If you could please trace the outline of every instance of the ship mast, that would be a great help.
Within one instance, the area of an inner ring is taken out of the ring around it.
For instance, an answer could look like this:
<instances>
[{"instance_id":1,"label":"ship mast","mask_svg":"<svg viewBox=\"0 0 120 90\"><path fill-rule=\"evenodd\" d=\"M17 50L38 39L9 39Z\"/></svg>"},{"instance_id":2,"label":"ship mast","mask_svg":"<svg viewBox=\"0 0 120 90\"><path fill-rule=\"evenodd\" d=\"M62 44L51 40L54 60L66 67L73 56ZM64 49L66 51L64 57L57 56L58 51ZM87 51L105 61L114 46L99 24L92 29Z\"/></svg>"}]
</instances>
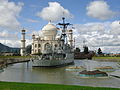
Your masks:
<instances>
[{"instance_id":1,"label":"ship mast","mask_svg":"<svg viewBox=\"0 0 120 90\"><path fill-rule=\"evenodd\" d=\"M64 44L68 43L67 42L67 38L66 31L68 26L72 24L68 23L65 23L65 17L62 18L63 22L62 23L58 23L58 25L62 26L62 39L63 39L65 43Z\"/></svg>"}]
</instances>

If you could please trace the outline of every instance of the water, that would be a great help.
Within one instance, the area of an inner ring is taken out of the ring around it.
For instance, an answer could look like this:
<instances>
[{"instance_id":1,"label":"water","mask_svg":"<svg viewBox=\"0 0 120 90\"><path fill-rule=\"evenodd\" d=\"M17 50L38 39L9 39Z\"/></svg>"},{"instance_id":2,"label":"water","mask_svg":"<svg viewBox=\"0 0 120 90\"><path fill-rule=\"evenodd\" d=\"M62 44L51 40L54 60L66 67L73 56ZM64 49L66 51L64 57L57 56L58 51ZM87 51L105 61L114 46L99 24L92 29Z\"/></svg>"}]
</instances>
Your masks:
<instances>
[{"instance_id":1,"label":"water","mask_svg":"<svg viewBox=\"0 0 120 90\"><path fill-rule=\"evenodd\" d=\"M120 79L112 77L104 78L81 78L78 74L78 72L72 72L64 70L69 66L64 67L54 68L32 68L31 63L27 64L28 63L18 63L20 64L16 64L8 66L5 70L3 70L5 71L0 73L0 81L6 81L21 82L38 83L46 83L59 84L76 85L88 86L103 87L113 87L120 88ZM110 65L116 68L117 68L116 63L114 62L100 62L102 63L93 62L92 67L101 66L101 65L105 66L109 66ZM79 60L76 60L75 63L75 65L80 66L86 66L84 62L87 62L87 60L83 61ZM119 73L120 71L119 69L118 72L116 70L115 73ZM114 73L113 71L112 73Z\"/></svg>"}]
</instances>

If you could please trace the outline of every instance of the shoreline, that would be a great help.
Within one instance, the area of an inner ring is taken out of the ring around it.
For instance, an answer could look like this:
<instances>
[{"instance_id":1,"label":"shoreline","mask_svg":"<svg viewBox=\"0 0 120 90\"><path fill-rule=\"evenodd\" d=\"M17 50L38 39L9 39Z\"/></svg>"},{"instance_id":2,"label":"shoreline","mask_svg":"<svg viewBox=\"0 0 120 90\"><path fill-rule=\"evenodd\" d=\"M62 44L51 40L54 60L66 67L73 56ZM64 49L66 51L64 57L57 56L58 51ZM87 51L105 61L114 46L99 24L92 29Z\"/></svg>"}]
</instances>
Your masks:
<instances>
[{"instance_id":1,"label":"shoreline","mask_svg":"<svg viewBox=\"0 0 120 90\"><path fill-rule=\"evenodd\" d=\"M31 57L32 56L0 56L0 69L5 67L10 64L18 63L25 62L29 62ZM102 62L119 62L120 64L120 57L93 57L92 60ZM76 60L82 60L80 59L73 59ZM84 60L86 59L81 59Z\"/></svg>"},{"instance_id":2,"label":"shoreline","mask_svg":"<svg viewBox=\"0 0 120 90\"><path fill-rule=\"evenodd\" d=\"M91 60L104 62L120 62L120 60L118 59L91 59ZM73 59L76 60L90 60L88 59Z\"/></svg>"},{"instance_id":3,"label":"shoreline","mask_svg":"<svg viewBox=\"0 0 120 90\"><path fill-rule=\"evenodd\" d=\"M103 61L108 62L120 62L120 57L103 57L99 56L101 57L93 57L92 59L88 59L87 60L91 60L105 62ZM86 60L86 59L73 59L76 60Z\"/></svg>"},{"instance_id":4,"label":"shoreline","mask_svg":"<svg viewBox=\"0 0 120 90\"><path fill-rule=\"evenodd\" d=\"M3 56L5 57L0 57L0 69L5 68L3 67L7 67L7 65L18 63L25 62L29 62L30 60L30 58L26 57L18 57L14 56L10 57L5 56L7 57Z\"/></svg>"}]
</instances>

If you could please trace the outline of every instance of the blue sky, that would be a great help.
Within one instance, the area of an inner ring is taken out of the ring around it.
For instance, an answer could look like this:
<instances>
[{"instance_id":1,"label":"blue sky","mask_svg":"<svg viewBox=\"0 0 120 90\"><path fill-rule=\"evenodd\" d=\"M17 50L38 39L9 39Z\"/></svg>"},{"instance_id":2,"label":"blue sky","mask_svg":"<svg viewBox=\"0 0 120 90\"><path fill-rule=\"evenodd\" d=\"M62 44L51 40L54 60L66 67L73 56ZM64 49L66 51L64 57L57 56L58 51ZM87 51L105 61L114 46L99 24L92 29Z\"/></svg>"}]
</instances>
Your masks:
<instances>
[{"instance_id":1,"label":"blue sky","mask_svg":"<svg viewBox=\"0 0 120 90\"><path fill-rule=\"evenodd\" d=\"M27 27L31 27L36 30L38 30L48 22L49 21L44 20L41 18L36 16L36 13L40 11L45 7L48 7L48 2L57 2L61 4L61 6L62 6L67 9L73 14L74 18L69 20L74 24L83 24L89 22L101 22L108 21L119 20L120 17L117 16L108 20L101 20L90 17L86 15L86 8L89 3L93 1L96 1L94 0L75 0L77 1L73 0L8 0L16 3L21 2L25 3L24 4L23 8L20 14L20 18L17 19L21 22L21 25L26 28ZM110 5L110 9L115 11L119 11L120 9L119 5L120 1L120 0L104 0ZM27 22L26 19L33 19L38 21L40 22L36 23Z\"/></svg>"},{"instance_id":2,"label":"blue sky","mask_svg":"<svg viewBox=\"0 0 120 90\"><path fill-rule=\"evenodd\" d=\"M61 21L60 20L60 19L63 14L64 11L65 13L65 17L67 18L67 22L69 22L73 24L75 28L74 31L74 36L76 39L76 46L82 48L83 42L86 39L86 43L90 48L95 50L101 47L104 52L110 52L119 53L120 47L120 27L119 23L120 17L120 8L119 3L120 5L120 0L0 0L0 28L0 43L2 43L12 47L20 47L20 30L23 28L27 29L26 40L27 38L27 45L31 43L31 35L36 32L39 33L43 26L47 24L50 19L52 19L55 24Z\"/></svg>"}]
</instances>

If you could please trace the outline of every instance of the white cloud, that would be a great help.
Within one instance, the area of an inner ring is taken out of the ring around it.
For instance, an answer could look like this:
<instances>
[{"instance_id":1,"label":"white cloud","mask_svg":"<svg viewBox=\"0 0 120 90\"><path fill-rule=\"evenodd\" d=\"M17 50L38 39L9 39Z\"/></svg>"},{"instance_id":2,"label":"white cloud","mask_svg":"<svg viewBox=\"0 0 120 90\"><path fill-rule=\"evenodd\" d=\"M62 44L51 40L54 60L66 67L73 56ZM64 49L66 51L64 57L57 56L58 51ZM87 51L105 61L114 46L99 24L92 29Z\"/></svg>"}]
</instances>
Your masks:
<instances>
[{"instance_id":1,"label":"white cloud","mask_svg":"<svg viewBox=\"0 0 120 90\"><path fill-rule=\"evenodd\" d=\"M21 46L21 32L20 31L18 32L10 32L6 30L0 30L1 34L0 32L0 43L4 44L10 47L16 47L20 48ZM29 32L28 30L28 33L26 28L26 46L32 43L31 37L32 38L31 36L33 35L30 33L33 33L33 31ZM37 30L36 33L38 33Z\"/></svg>"},{"instance_id":2,"label":"white cloud","mask_svg":"<svg viewBox=\"0 0 120 90\"><path fill-rule=\"evenodd\" d=\"M110 11L110 7L105 1L101 0L103 1L97 0L99 1L94 1L89 4L86 9L87 9L87 15L92 17L95 18L99 19L104 20L108 19L112 17L117 13L115 12L111 10Z\"/></svg>"},{"instance_id":3,"label":"white cloud","mask_svg":"<svg viewBox=\"0 0 120 90\"><path fill-rule=\"evenodd\" d=\"M62 20L60 19L64 16L67 18L69 18L73 17L71 13L66 9L63 7L57 2L49 2L49 6L42 9L42 11L38 12L37 15L38 16L44 19L49 21L50 20L55 21ZM64 12L64 15L63 14Z\"/></svg>"},{"instance_id":4,"label":"white cloud","mask_svg":"<svg viewBox=\"0 0 120 90\"><path fill-rule=\"evenodd\" d=\"M18 20L17 21L17 17L18 17L20 12L21 12L23 4L24 3L20 3L16 4L14 2L10 2L7 0L0 0L0 27L9 28L10 29L14 29L18 28L18 27L20 24Z\"/></svg>"},{"instance_id":5,"label":"white cloud","mask_svg":"<svg viewBox=\"0 0 120 90\"><path fill-rule=\"evenodd\" d=\"M1 43L10 47L20 47L21 43L20 40L0 40L0 42L3 42Z\"/></svg>"},{"instance_id":6,"label":"white cloud","mask_svg":"<svg viewBox=\"0 0 120 90\"><path fill-rule=\"evenodd\" d=\"M5 40L0 40L0 43L3 42L1 43L10 47L16 47L20 48L21 46L21 41L19 40L9 40L5 39L7 40L3 39ZM26 39L26 46L32 43L32 41L28 39Z\"/></svg>"},{"instance_id":7,"label":"white cloud","mask_svg":"<svg viewBox=\"0 0 120 90\"><path fill-rule=\"evenodd\" d=\"M36 23L40 21L32 19L27 19L28 22Z\"/></svg>"},{"instance_id":8,"label":"white cloud","mask_svg":"<svg viewBox=\"0 0 120 90\"><path fill-rule=\"evenodd\" d=\"M77 33L84 34L90 34L91 32L94 33L93 35L95 35L96 32L100 32L100 33L104 32L105 28L103 23L88 23L84 24L79 24L77 26L77 24L73 26L78 29L77 32Z\"/></svg>"},{"instance_id":9,"label":"white cloud","mask_svg":"<svg viewBox=\"0 0 120 90\"><path fill-rule=\"evenodd\" d=\"M74 25L75 29L74 31L74 35L76 38L76 47L80 47L81 50L83 47L83 42L85 39L86 43L84 44L88 45L89 49L93 50L97 50L99 47L102 48L103 52L107 52L108 53L112 52L113 54L113 52L116 53L120 53L120 38L119 33L120 35L119 31L120 32L119 24L118 22L120 21L115 21L111 22L97 23L88 23L84 24ZM113 50L114 49L116 50Z\"/></svg>"},{"instance_id":10,"label":"white cloud","mask_svg":"<svg viewBox=\"0 0 120 90\"><path fill-rule=\"evenodd\" d=\"M112 22L110 26L111 28L111 33L110 31L111 34L120 35L120 21L115 21L113 22Z\"/></svg>"},{"instance_id":11,"label":"white cloud","mask_svg":"<svg viewBox=\"0 0 120 90\"><path fill-rule=\"evenodd\" d=\"M3 31L0 31L1 33L0 34L0 38L3 39L18 39L18 33L9 33L9 32L5 30L1 30Z\"/></svg>"},{"instance_id":12,"label":"white cloud","mask_svg":"<svg viewBox=\"0 0 120 90\"><path fill-rule=\"evenodd\" d=\"M8 46L15 47L19 47L20 45L20 40L19 36L18 31L20 28L20 22L18 21L19 15L21 11L24 4L19 2L20 3L15 4L17 3L7 0L0 0L0 42Z\"/></svg>"}]
</instances>

